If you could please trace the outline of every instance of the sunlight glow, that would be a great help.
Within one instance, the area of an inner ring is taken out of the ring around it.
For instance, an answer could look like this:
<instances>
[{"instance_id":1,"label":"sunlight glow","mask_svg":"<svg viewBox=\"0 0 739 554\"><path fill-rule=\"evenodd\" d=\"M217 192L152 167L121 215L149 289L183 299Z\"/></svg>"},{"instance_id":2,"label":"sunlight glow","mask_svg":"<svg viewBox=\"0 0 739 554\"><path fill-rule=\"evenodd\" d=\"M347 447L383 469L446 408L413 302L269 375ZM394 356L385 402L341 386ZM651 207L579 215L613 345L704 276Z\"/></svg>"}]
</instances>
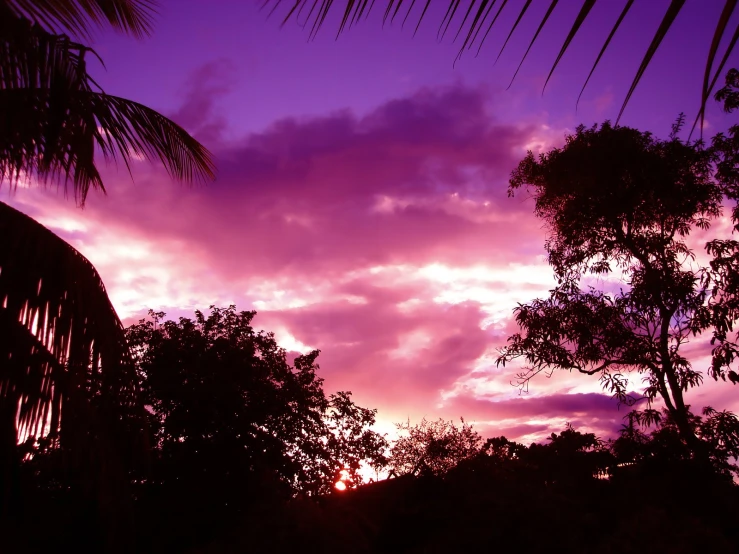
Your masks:
<instances>
[{"instance_id":1,"label":"sunlight glow","mask_svg":"<svg viewBox=\"0 0 739 554\"><path fill-rule=\"evenodd\" d=\"M83 222L76 218L68 217L41 217L37 219L41 224L51 229L57 229L66 232L86 232L88 228Z\"/></svg>"},{"instance_id":2,"label":"sunlight glow","mask_svg":"<svg viewBox=\"0 0 739 554\"><path fill-rule=\"evenodd\" d=\"M302 354L306 354L315 349L305 344L299 340L284 328L278 332L275 332L275 336L279 345L289 352L299 352Z\"/></svg>"},{"instance_id":3,"label":"sunlight glow","mask_svg":"<svg viewBox=\"0 0 739 554\"><path fill-rule=\"evenodd\" d=\"M429 347L432 341L432 337L427 333L421 330L417 330L403 336L399 340L400 345L395 349L389 352L389 357L394 358L401 358L410 359L418 357L421 354Z\"/></svg>"},{"instance_id":4,"label":"sunlight glow","mask_svg":"<svg viewBox=\"0 0 739 554\"><path fill-rule=\"evenodd\" d=\"M384 195L377 195L369 212L387 215L397 214L411 207L432 211L442 211L450 215L466 219L476 223L512 222L520 219L520 215L511 211L499 209L490 209L496 205L489 200L462 195L457 192L435 196L395 197Z\"/></svg>"}]
</instances>

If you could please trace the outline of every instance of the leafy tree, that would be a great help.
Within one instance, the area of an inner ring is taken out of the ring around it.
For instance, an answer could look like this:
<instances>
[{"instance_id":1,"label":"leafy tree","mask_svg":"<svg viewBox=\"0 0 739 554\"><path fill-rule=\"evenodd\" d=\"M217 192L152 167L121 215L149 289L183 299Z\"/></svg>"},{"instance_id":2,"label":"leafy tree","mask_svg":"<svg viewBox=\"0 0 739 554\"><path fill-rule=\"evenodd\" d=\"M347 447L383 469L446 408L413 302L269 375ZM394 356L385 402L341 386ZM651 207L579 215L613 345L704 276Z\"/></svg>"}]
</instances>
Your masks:
<instances>
[{"instance_id":1,"label":"leafy tree","mask_svg":"<svg viewBox=\"0 0 739 554\"><path fill-rule=\"evenodd\" d=\"M505 437L496 437L487 440L477 457L472 462L471 466L484 469L498 475L502 474L514 480L521 480L531 485L576 487L597 478L602 478L608 475L609 469L613 464L613 458L608 449L608 444L591 433L583 433L574 429L569 422L561 433L551 433L546 443L533 443L528 446L509 440ZM459 466L464 470L465 466Z\"/></svg>"},{"instance_id":2,"label":"leafy tree","mask_svg":"<svg viewBox=\"0 0 739 554\"><path fill-rule=\"evenodd\" d=\"M464 38L456 58L459 59L465 51L474 50L478 53L507 4L507 0L498 3L494 0L469 1L467 9L460 10L459 0L450 0L439 25L438 36L443 39L450 27L457 29L453 39ZM328 13L338 12L341 17L337 35L346 31L368 16L375 3L368 0L359 0L346 3L343 9L330 0L297 0L290 4L282 21L283 25L293 17L304 27L308 27L312 39L325 23ZM720 45L738 3L733 0L726 0L716 23L716 27L708 51L702 85L702 92L699 117L703 115L707 101L739 37L739 27L734 33L717 66L714 68ZM619 114L619 119L654 55L676 19L686 4L686 0L672 0L665 8L663 17L647 49L634 77ZM408 2L401 0L388 0L385 4L382 24L401 19L404 25L410 19L417 31L431 4L430 0L416 4L415 0ZM545 87L568 48L595 6L596 0L584 0L556 57L544 86ZM623 8L613 22L612 26L601 47L580 92L580 97L616 33L629 14L635 0L625 0ZM513 77L513 81L560 0L551 0ZM499 58L519 24L532 4L531 0L519 3L518 15L509 27L501 30L507 38L498 54ZM266 0L263 6L271 6L270 14L280 7L281 0Z\"/></svg>"},{"instance_id":3,"label":"leafy tree","mask_svg":"<svg viewBox=\"0 0 739 554\"><path fill-rule=\"evenodd\" d=\"M728 484L739 471L736 462L739 452L739 421L733 413L726 411L719 412L710 407L705 407L701 416L690 414L688 420L694 433L705 442L707 457L696 459L693 451L682 435L674 419L668 410L635 410L624 416L628 421L615 440L610 441L609 448L617 464L610 473L617 476L625 471L638 471L648 475L669 472L682 472L690 474L697 478L700 472L702 477L713 475L725 479Z\"/></svg>"},{"instance_id":4,"label":"leafy tree","mask_svg":"<svg viewBox=\"0 0 739 554\"><path fill-rule=\"evenodd\" d=\"M342 481L350 488L361 482L360 471L364 465L378 472L384 469L388 463L387 455L388 443L384 436L369 429L374 425L377 410L358 407L352 400L350 392L341 391L329 396L329 407L323 418L327 428L325 446L329 454L330 465L323 471L323 475L330 475L333 469L333 478L331 482L336 483L336 467L340 468Z\"/></svg>"},{"instance_id":5,"label":"leafy tree","mask_svg":"<svg viewBox=\"0 0 739 554\"><path fill-rule=\"evenodd\" d=\"M346 495L333 495L318 503L292 502L284 509L266 513L262 509L247 518L235 533L226 534L206 551L251 551L292 552L311 544L321 551L402 552L473 552L505 549L529 552L550 552L553 544L568 552L637 552L648 546L655 550L728 552L737 550L739 515L736 510L739 488L725 478L697 471L698 467L674 424L664 419L647 429L633 422L646 438L648 457L636 462L614 457L614 444L568 426L541 443L525 446L500 437L490 439L479 453L462 461L440 477L390 479L361 488ZM536 532L531 532L532 514L547 514L536 521Z\"/></svg>"},{"instance_id":6,"label":"leafy tree","mask_svg":"<svg viewBox=\"0 0 739 554\"><path fill-rule=\"evenodd\" d=\"M715 379L729 380L735 384L739 383L739 375L729 367L736 357L738 350L736 340L731 337L734 322L739 316L739 242L729 238L719 238L710 241L706 246L707 253L712 256L711 265L711 273L706 276L707 283L711 288L711 295L709 301L702 314L706 321L710 321L713 325L711 376ZM711 143L711 150L715 157L715 178L724 195L733 204L732 219L735 232L739 227L739 125L734 125L729 129L728 134L720 133L714 136ZM739 73L735 68L727 73L725 86L716 93L716 100L723 102L725 112L733 112L739 105Z\"/></svg>"},{"instance_id":7,"label":"leafy tree","mask_svg":"<svg viewBox=\"0 0 739 554\"><path fill-rule=\"evenodd\" d=\"M374 424L376 411L355 406L348 391L325 397L316 362L319 350L297 357L292 367L287 361L286 351L278 346L272 333L256 332L251 325L255 312L238 312L232 306L224 309L212 307L209 315L196 311L194 320L163 321L164 313L151 313L153 318L128 328L127 332L141 377L143 397L151 413L151 425L156 453L153 484L200 501L217 509L226 505L237 507L250 500L250 496L268 481L269 487L290 495L300 492L311 495L330 492L341 471L347 470L355 480L361 464L383 465L386 440L369 428Z\"/></svg>"},{"instance_id":8,"label":"leafy tree","mask_svg":"<svg viewBox=\"0 0 739 554\"><path fill-rule=\"evenodd\" d=\"M415 475L420 474L442 475L461 462L476 455L479 451L482 439L478 433L473 430L472 426L461 419L461 426L456 426L454 422L445 420L429 421L423 418L420 423L411 426L410 422L395 424L398 430L408 434L398 438L391 448L389 462L391 473L397 476L407 474Z\"/></svg>"},{"instance_id":9,"label":"leafy tree","mask_svg":"<svg viewBox=\"0 0 739 554\"><path fill-rule=\"evenodd\" d=\"M685 398L685 392L703 382L681 350L692 336L732 327L737 312L715 309L722 304L732 272L723 271L716 260L708 267L698 267L687 239L696 228L707 232L712 221L720 216L725 187L711 177L715 153L700 143L685 143L675 138L664 142L634 129L610 126L607 122L600 127L579 127L574 135L567 137L565 146L535 158L531 152L512 173L509 193L526 186L535 199L535 213L547 224L548 234L545 246L558 283L548 298L517 306L514 317L522 332L511 335L498 360L499 365L521 357L528 366L518 376L520 385L525 388L532 376L560 369L598 376L604 387L628 405L637 400L629 394L627 372L641 373L646 386L642 395L649 403L661 399L685 442L694 450L701 448ZM715 355L708 375L723 376L731 359ZM591 276L607 278L601 290L582 282Z\"/></svg>"}]
</instances>

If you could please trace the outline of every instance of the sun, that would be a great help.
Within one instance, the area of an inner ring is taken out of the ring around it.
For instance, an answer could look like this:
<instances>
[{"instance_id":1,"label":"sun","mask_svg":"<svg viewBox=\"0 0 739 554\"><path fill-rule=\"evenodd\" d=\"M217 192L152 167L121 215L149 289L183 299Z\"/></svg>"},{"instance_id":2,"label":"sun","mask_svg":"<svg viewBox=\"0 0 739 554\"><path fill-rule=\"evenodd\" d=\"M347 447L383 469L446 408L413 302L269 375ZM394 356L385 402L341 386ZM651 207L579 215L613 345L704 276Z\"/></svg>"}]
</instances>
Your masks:
<instances>
[{"instance_id":1,"label":"sun","mask_svg":"<svg viewBox=\"0 0 739 554\"><path fill-rule=\"evenodd\" d=\"M339 491L344 491L349 488L347 483L350 481L351 477L350 472L346 469L344 469L339 472L339 480L335 483L334 488Z\"/></svg>"}]
</instances>

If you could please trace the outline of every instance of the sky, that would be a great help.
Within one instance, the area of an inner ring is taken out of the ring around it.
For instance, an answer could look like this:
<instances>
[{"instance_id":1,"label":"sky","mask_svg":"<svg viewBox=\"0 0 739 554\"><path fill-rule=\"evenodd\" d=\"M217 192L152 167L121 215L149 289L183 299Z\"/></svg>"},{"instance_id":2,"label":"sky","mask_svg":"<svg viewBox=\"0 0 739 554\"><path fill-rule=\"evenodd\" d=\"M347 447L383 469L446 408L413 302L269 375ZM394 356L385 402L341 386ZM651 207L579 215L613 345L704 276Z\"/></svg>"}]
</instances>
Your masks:
<instances>
[{"instance_id":1,"label":"sky","mask_svg":"<svg viewBox=\"0 0 739 554\"><path fill-rule=\"evenodd\" d=\"M174 119L213 151L219 174L214 182L189 187L172 181L160 166L135 162L132 176L122 167L108 166L103 173L107 194L91 192L83 209L61 188L0 188L0 198L35 218L75 246L99 271L123 323L132 325L153 309L174 318L216 305L257 311L254 327L274 332L280 344L293 354L320 348L319 362L326 392L349 390L359 405L378 409L378 430L391 432L395 421L465 417L484 437L497 436L528 442L562 430L566 422L607 437L617 431L627 410L602 391L596 378L561 372L534 380L526 394L511 384L519 366L496 367L497 351L516 330L512 315L515 306L545 295L555 284L544 254L545 230L526 195L507 196L509 174L529 149L539 153L561 145L574 128L614 119L668 0L636 3L578 104L577 97L620 1L598 3L542 94L542 86L580 3L561 2L510 88L511 78L548 3L535 2L497 61L499 51L522 2L511 2L479 53L468 51L454 64L460 46L451 32L439 42L436 27L443 14L431 11L414 37L412 24L383 24L381 8L336 40L337 19L329 18L315 40L293 20L280 28L282 8L272 15L248 0L162 0L153 37L138 40L101 30L93 45L106 64L90 70L106 92L141 102ZM692 118L698 108L705 57L723 1L691 0L680 15L624 113L621 123L666 137L680 111ZM705 385L687 395L690 404L739 411L735 389L706 377ZM705 135L726 129L733 121L712 101L707 112ZM705 340L688 345L695 368L707 369Z\"/></svg>"}]
</instances>

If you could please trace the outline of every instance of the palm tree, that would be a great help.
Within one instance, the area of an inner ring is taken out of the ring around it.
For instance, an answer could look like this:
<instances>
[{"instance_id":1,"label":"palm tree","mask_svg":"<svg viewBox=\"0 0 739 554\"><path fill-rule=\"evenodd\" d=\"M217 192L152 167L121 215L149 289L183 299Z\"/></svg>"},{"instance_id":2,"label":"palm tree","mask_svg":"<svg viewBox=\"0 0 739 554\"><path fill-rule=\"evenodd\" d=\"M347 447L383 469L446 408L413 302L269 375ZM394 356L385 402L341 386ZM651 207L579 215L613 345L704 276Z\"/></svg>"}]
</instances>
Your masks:
<instances>
[{"instance_id":1,"label":"palm tree","mask_svg":"<svg viewBox=\"0 0 739 554\"><path fill-rule=\"evenodd\" d=\"M439 36L443 38L450 27L458 29L455 35L464 38L457 57L467 50L476 48L478 52L509 0L471 0L460 10L461 0L449 0L447 9L439 24ZM336 10L341 16L337 36L368 16L375 4L374 0L350 0L340 4L344 11L332 0L296 0L289 3L282 21L283 25L293 17L300 21L301 26L309 28L310 38L314 38L325 22L328 14ZM739 25L714 70L714 64L729 22L739 2L735 0L725 0L708 51L703 79L701 103L697 119L702 121L707 101L739 37ZM658 48L686 3L686 0L671 0L636 73L619 112L619 119ZM384 4L383 23L401 18L404 25L410 18L417 31L429 8L431 0L421 1L416 7L416 1L388 0ZM582 0L581 7L555 59L544 86L549 80L572 41L590 14L597 0ZM633 6L635 0L623 0L623 8L615 20L598 53L580 93L580 97L608 46ZM539 24L519 65L519 70L560 0L550 0L548 7ZM502 52L532 3L532 0L519 0L518 5L518 15L511 26L503 30L507 36ZM282 5L282 0L264 0L263 7L271 6L270 15ZM452 25L456 15L458 21Z\"/></svg>"},{"instance_id":2,"label":"palm tree","mask_svg":"<svg viewBox=\"0 0 739 554\"><path fill-rule=\"evenodd\" d=\"M136 382L123 329L97 272L86 258L37 222L0 202L0 364L0 466L0 520L10 507L8 493L18 441L49 435L64 449L83 456L92 451L102 457L111 438L107 423L117 421L136 404ZM85 58L95 51L69 37L88 38L92 27L107 25L137 37L150 33L155 4L150 0L0 0L0 184L16 187L19 181L72 184L76 201L82 206L90 188L105 191L96 163L96 149L107 160L122 160L127 168L134 157L160 160L173 177L184 182L213 178L215 169L209 152L177 124L140 103L106 94L87 72Z\"/></svg>"}]
</instances>

